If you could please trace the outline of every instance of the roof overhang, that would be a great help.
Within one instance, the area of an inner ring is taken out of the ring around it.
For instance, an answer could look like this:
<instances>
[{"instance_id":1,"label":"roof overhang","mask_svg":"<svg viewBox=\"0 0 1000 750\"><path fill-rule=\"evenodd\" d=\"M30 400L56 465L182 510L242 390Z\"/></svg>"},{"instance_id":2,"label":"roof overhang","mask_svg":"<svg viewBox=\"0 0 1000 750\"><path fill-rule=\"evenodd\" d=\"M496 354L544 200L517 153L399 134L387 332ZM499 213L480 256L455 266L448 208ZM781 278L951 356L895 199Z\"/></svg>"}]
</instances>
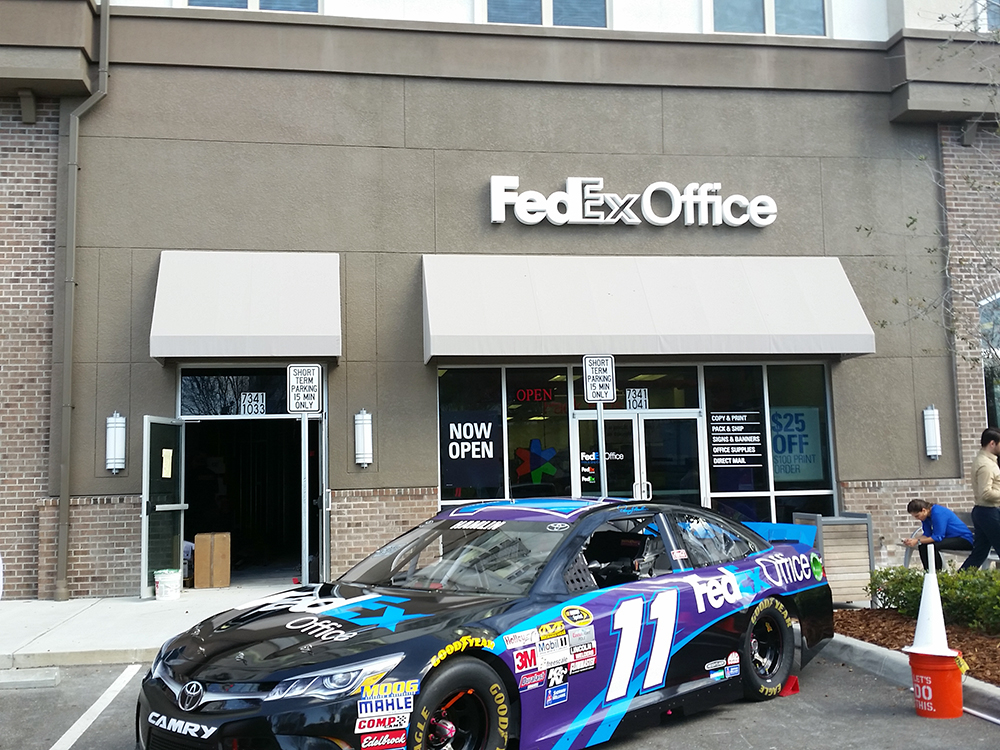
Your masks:
<instances>
[{"instance_id":1,"label":"roof overhang","mask_svg":"<svg viewBox=\"0 0 1000 750\"><path fill-rule=\"evenodd\" d=\"M319 252L263 252L165 251L161 253L150 335L150 355L156 359L340 357L342 349L339 254Z\"/></svg>"},{"instance_id":2,"label":"roof overhang","mask_svg":"<svg viewBox=\"0 0 1000 750\"><path fill-rule=\"evenodd\" d=\"M425 363L434 358L492 356L506 357L575 356L590 353L625 355L857 355L875 352L874 333L838 259L823 257L677 257L423 255Z\"/></svg>"}]
</instances>

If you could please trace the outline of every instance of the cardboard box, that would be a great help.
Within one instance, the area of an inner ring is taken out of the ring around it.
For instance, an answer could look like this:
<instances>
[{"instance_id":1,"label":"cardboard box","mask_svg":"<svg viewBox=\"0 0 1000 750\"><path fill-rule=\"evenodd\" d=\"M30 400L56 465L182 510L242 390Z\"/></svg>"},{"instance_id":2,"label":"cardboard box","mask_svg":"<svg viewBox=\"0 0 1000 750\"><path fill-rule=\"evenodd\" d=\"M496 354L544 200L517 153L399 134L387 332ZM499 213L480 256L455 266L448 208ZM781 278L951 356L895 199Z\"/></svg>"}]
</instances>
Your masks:
<instances>
[{"instance_id":1,"label":"cardboard box","mask_svg":"<svg viewBox=\"0 0 1000 750\"><path fill-rule=\"evenodd\" d=\"M217 533L204 533L195 535L194 566L194 588L204 588L228 587L230 583L230 532L219 532Z\"/></svg>"}]
</instances>

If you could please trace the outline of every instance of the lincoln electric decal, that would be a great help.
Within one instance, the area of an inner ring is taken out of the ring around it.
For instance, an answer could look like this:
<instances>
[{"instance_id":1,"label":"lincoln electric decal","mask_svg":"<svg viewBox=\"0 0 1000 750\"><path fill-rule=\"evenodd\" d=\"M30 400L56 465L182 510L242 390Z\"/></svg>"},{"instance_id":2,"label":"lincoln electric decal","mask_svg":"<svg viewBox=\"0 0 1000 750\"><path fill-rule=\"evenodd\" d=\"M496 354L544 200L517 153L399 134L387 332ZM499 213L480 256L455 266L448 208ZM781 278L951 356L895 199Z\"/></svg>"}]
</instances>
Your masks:
<instances>
[{"instance_id":1,"label":"lincoln electric decal","mask_svg":"<svg viewBox=\"0 0 1000 750\"><path fill-rule=\"evenodd\" d=\"M719 182L689 183L682 189L667 181L652 182L639 193L620 194L604 190L604 179L595 177L567 177L565 191L555 191L547 196L536 190L519 191L520 183L519 176L495 176L490 180L490 210L492 223L499 224L506 222L508 206L512 207L515 218L522 224L534 225L546 220L553 225L574 224L615 224L638 225L644 222L656 226L665 226L681 219L685 225L738 227L748 223L755 227L767 227L776 220L777 208L774 199L764 194L750 198L739 194L724 195Z\"/></svg>"}]
</instances>

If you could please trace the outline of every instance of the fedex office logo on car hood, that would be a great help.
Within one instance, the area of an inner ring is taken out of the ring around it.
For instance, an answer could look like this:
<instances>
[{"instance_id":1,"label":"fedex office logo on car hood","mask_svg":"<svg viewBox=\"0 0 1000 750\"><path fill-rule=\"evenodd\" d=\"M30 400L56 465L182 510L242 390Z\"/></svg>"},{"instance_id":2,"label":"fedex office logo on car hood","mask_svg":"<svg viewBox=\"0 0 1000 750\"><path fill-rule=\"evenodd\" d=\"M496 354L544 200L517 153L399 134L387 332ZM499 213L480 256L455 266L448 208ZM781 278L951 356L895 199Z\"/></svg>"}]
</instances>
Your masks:
<instances>
[{"instance_id":1,"label":"fedex office logo on car hood","mask_svg":"<svg viewBox=\"0 0 1000 750\"><path fill-rule=\"evenodd\" d=\"M616 224L637 225L644 222L656 226L667 226L682 217L684 226L741 226L748 223L756 227L767 227L777 219L777 205L771 197L762 194L752 198L737 194L723 197L721 182L689 183L682 189L669 182L657 181L646 186L641 193L618 194L604 191L604 179L596 177L567 177L565 191L556 191L548 195L532 190L518 192L520 181L518 176L494 176L490 183L490 210L492 223L498 224L506 222L507 207L512 205L515 218L522 224L533 225L545 220L554 225L573 224Z\"/></svg>"}]
</instances>

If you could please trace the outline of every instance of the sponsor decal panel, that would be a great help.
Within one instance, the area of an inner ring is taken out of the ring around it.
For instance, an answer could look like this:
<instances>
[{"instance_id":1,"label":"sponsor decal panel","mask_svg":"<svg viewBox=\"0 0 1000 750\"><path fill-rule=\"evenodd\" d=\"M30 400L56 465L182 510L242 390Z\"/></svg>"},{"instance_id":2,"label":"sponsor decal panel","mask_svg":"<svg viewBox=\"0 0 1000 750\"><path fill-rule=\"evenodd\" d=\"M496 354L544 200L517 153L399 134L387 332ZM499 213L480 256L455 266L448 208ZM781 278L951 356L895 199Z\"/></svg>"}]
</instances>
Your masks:
<instances>
[{"instance_id":1,"label":"sponsor decal panel","mask_svg":"<svg viewBox=\"0 0 1000 750\"><path fill-rule=\"evenodd\" d=\"M596 666L596 657L588 657L570 662L569 667L569 674L573 675L578 673L593 670Z\"/></svg>"},{"instance_id":2,"label":"sponsor decal panel","mask_svg":"<svg viewBox=\"0 0 1000 750\"><path fill-rule=\"evenodd\" d=\"M572 646L578 646L582 644L594 644L596 641L594 626L590 625L583 627L573 628L568 631L569 643Z\"/></svg>"},{"instance_id":3,"label":"sponsor decal panel","mask_svg":"<svg viewBox=\"0 0 1000 750\"><path fill-rule=\"evenodd\" d=\"M406 743L406 730L397 730L393 731L362 735L360 744L361 750L368 750L374 748L389 748L404 747Z\"/></svg>"},{"instance_id":4,"label":"sponsor decal panel","mask_svg":"<svg viewBox=\"0 0 1000 750\"><path fill-rule=\"evenodd\" d=\"M568 669L564 666L560 665L549 669L547 672L547 683L549 688L565 683L568 672Z\"/></svg>"},{"instance_id":5,"label":"sponsor decal panel","mask_svg":"<svg viewBox=\"0 0 1000 750\"><path fill-rule=\"evenodd\" d=\"M546 682L546 671L540 670L535 672L526 674L521 676L519 684L519 691L523 692L540 687Z\"/></svg>"},{"instance_id":6,"label":"sponsor decal panel","mask_svg":"<svg viewBox=\"0 0 1000 750\"><path fill-rule=\"evenodd\" d=\"M590 643L571 647L571 660L576 661L582 659L596 657L597 652L595 643Z\"/></svg>"},{"instance_id":7,"label":"sponsor decal panel","mask_svg":"<svg viewBox=\"0 0 1000 750\"><path fill-rule=\"evenodd\" d=\"M543 624L538 626L539 638L544 641L548 639L557 638L565 635L566 631L564 622L561 620Z\"/></svg>"},{"instance_id":8,"label":"sponsor decal panel","mask_svg":"<svg viewBox=\"0 0 1000 750\"><path fill-rule=\"evenodd\" d=\"M391 715L406 712L413 712L413 695L402 695L400 696L389 696L384 698L364 699L358 701L358 716L374 716Z\"/></svg>"},{"instance_id":9,"label":"sponsor decal panel","mask_svg":"<svg viewBox=\"0 0 1000 750\"><path fill-rule=\"evenodd\" d=\"M548 708L554 705L565 703L568 699L568 684L562 684L554 687L546 688L544 699L544 708Z\"/></svg>"},{"instance_id":10,"label":"sponsor decal panel","mask_svg":"<svg viewBox=\"0 0 1000 750\"><path fill-rule=\"evenodd\" d=\"M719 681L725 679L725 673L723 669L718 669L720 670L715 670L711 671L709 675L712 680Z\"/></svg>"},{"instance_id":11,"label":"sponsor decal panel","mask_svg":"<svg viewBox=\"0 0 1000 750\"><path fill-rule=\"evenodd\" d=\"M536 629L532 629L508 634L503 636L504 645L509 649L515 649L534 644L538 642L538 634Z\"/></svg>"},{"instance_id":12,"label":"sponsor decal panel","mask_svg":"<svg viewBox=\"0 0 1000 750\"><path fill-rule=\"evenodd\" d=\"M718 669L725 667L727 663L725 659L719 659L706 663L704 667L705 671L710 671Z\"/></svg>"},{"instance_id":13,"label":"sponsor decal panel","mask_svg":"<svg viewBox=\"0 0 1000 750\"><path fill-rule=\"evenodd\" d=\"M740 668L739 663L735 665L729 665L725 667L725 676L728 678L739 676L740 672Z\"/></svg>"},{"instance_id":14,"label":"sponsor decal panel","mask_svg":"<svg viewBox=\"0 0 1000 750\"><path fill-rule=\"evenodd\" d=\"M413 696L419 692L419 680L409 680L407 681L389 681L383 682L373 685L365 685L363 689L363 698L371 698L395 696Z\"/></svg>"},{"instance_id":15,"label":"sponsor decal panel","mask_svg":"<svg viewBox=\"0 0 1000 750\"><path fill-rule=\"evenodd\" d=\"M392 730L405 729L409 726L410 718L410 713L379 716L359 717L356 722L355 729L355 733L359 734L383 730Z\"/></svg>"},{"instance_id":16,"label":"sponsor decal panel","mask_svg":"<svg viewBox=\"0 0 1000 750\"><path fill-rule=\"evenodd\" d=\"M217 727L187 721L183 719L179 719L171 718L157 712L151 712L148 717L148 723L152 725L173 733L184 735L200 739L206 739L211 736L217 731Z\"/></svg>"},{"instance_id":17,"label":"sponsor decal panel","mask_svg":"<svg viewBox=\"0 0 1000 750\"><path fill-rule=\"evenodd\" d=\"M512 654L515 672L518 673L530 670L534 670L538 668L538 655L536 647L532 647L517 651Z\"/></svg>"},{"instance_id":18,"label":"sponsor decal panel","mask_svg":"<svg viewBox=\"0 0 1000 750\"><path fill-rule=\"evenodd\" d=\"M729 665L739 664L740 658L738 652L734 651L728 655L726 662Z\"/></svg>"},{"instance_id":19,"label":"sponsor decal panel","mask_svg":"<svg viewBox=\"0 0 1000 750\"><path fill-rule=\"evenodd\" d=\"M572 605L562 608L561 615L564 621L569 624L580 627L590 625L593 621L593 615L589 610L581 606Z\"/></svg>"}]
</instances>

